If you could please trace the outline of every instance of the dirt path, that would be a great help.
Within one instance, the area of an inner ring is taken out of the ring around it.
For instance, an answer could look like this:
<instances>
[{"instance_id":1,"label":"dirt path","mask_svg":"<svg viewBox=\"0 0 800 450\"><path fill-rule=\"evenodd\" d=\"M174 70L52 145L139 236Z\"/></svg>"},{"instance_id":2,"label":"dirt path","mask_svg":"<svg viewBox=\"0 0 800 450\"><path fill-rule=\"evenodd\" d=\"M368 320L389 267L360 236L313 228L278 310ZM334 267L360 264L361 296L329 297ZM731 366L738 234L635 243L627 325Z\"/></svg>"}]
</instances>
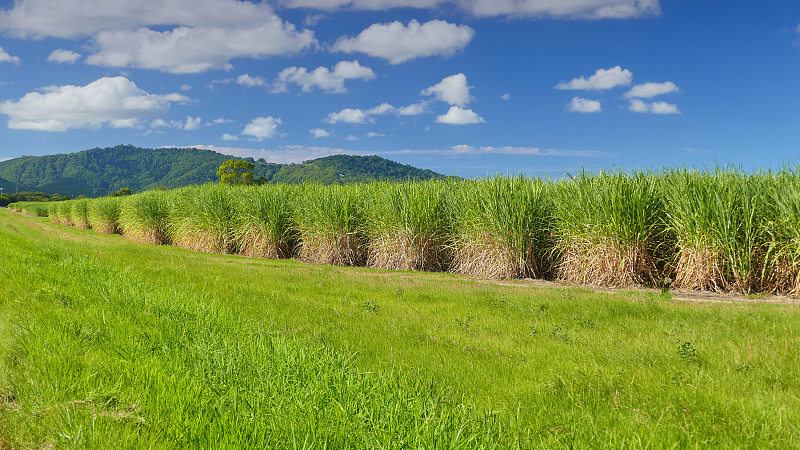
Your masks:
<instances>
[{"instance_id":1,"label":"dirt path","mask_svg":"<svg viewBox=\"0 0 800 450\"><path fill-rule=\"evenodd\" d=\"M736 293L722 293L703 291L691 291L674 289L670 291L671 300L698 303L723 303L784 304L800 306L800 298L765 294L760 294L756 296L746 296ZM660 294L661 290L636 286L624 288L615 288L583 285L554 281L531 279L509 281L478 279L476 281L481 283L510 286L531 286L547 288L581 288L590 290L597 293L618 293L625 292L655 294Z\"/></svg>"}]
</instances>

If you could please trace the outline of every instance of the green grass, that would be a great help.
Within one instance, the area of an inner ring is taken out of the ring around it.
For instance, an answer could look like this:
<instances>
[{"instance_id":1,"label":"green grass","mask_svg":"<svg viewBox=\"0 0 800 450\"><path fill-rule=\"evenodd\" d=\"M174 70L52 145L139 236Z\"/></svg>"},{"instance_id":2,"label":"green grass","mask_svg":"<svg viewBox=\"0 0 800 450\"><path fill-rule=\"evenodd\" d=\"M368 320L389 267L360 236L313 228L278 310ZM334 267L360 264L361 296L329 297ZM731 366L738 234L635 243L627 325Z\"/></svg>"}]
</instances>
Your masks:
<instances>
[{"instance_id":1,"label":"green grass","mask_svg":"<svg viewBox=\"0 0 800 450\"><path fill-rule=\"evenodd\" d=\"M238 256L200 254L173 247L137 245L117 236L103 236L0 210L0 277L0 399L0 446L23 447L246 447L421 448L702 447L788 448L800 446L800 357L800 311L796 305L692 304L635 291L601 295L585 289L537 288L522 284L492 285L450 275L308 265L296 261L247 259Z\"/></svg>"}]
</instances>

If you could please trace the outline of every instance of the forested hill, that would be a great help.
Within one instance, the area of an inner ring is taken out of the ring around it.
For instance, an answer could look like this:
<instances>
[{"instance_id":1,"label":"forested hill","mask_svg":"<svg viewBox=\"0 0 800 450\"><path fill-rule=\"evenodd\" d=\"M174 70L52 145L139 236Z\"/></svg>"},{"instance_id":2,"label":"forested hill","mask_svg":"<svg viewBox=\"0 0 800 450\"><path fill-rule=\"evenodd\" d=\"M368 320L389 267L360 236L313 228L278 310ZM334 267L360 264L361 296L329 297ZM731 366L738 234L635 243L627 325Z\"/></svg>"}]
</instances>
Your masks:
<instances>
[{"instance_id":1,"label":"forested hill","mask_svg":"<svg viewBox=\"0 0 800 450\"><path fill-rule=\"evenodd\" d=\"M32 190L74 196L81 194L90 196L103 195L125 187L138 191L159 187L171 188L217 181L217 169L225 161L231 159L243 159L255 163L255 177L271 182L315 182L327 184L344 183L374 180L420 180L443 177L438 173L405 165L376 156L360 156L338 155L307 161L301 164L277 164L249 158L238 158L206 150L190 148L170 148L148 149L125 145L107 148L97 148L75 153L43 156L25 156L0 163L0 178L11 186L19 184L20 190Z\"/></svg>"},{"instance_id":2,"label":"forested hill","mask_svg":"<svg viewBox=\"0 0 800 450\"><path fill-rule=\"evenodd\" d=\"M0 187L4 188L2 192L6 194L14 192L17 188L17 184L9 181L1 177L0 178Z\"/></svg>"}]
</instances>

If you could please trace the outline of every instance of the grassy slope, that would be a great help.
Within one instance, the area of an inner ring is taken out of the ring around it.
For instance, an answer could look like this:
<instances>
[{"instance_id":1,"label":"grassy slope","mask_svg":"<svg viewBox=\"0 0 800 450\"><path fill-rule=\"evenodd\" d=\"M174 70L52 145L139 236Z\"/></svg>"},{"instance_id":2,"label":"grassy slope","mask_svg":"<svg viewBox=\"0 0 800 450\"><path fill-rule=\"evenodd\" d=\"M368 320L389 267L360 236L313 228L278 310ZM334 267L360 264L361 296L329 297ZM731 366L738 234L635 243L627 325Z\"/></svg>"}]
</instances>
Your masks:
<instances>
[{"instance_id":1,"label":"grassy slope","mask_svg":"<svg viewBox=\"0 0 800 450\"><path fill-rule=\"evenodd\" d=\"M7 443L35 445L50 442L101 447L111 439L171 446L248 442L253 445L321 442L395 446L418 439L423 446L451 446L454 435L475 446L514 442L527 446L728 446L800 446L799 309L792 305L695 305L623 293L608 295L581 290L489 285L445 274L410 274L197 254L176 248L144 246L0 210L0 277L1 388L7 392L0 414L0 435Z\"/></svg>"}]
</instances>

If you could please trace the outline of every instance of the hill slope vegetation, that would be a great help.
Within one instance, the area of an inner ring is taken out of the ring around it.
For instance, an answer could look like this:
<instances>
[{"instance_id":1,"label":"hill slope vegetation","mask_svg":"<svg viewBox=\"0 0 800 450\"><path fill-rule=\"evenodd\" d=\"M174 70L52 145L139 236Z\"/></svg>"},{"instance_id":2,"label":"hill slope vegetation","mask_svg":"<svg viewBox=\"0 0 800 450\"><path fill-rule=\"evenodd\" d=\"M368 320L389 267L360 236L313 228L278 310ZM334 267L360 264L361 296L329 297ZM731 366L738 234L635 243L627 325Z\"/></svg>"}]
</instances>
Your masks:
<instances>
[{"instance_id":1,"label":"hill slope vegetation","mask_svg":"<svg viewBox=\"0 0 800 450\"><path fill-rule=\"evenodd\" d=\"M231 159L244 159L255 163L255 177L271 183L280 182L294 183L307 182L334 184L380 180L424 180L443 177L436 172L420 169L375 156L337 155L306 161L301 164L277 164L249 158L238 158L211 151L192 148L170 148L148 149L127 145L106 148L97 148L74 153L43 156L25 156L0 163L0 179L10 185L20 184L20 189L40 191L75 196L80 194L89 195L104 195L125 187L138 191L159 187L174 188L217 181L216 170L225 161Z\"/></svg>"}]
</instances>

